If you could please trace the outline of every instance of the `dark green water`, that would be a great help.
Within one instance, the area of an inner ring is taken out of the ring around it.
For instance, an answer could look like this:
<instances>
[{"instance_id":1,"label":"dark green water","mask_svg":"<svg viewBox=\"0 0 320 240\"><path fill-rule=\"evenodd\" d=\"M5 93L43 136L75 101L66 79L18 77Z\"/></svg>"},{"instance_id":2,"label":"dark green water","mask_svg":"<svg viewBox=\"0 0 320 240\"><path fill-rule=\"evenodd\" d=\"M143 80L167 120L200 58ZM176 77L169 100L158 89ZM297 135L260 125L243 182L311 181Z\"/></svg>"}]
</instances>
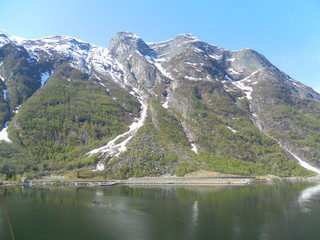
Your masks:
<instances>
[{"instance_id":1,"label":"dark green water","mask_svg":"<svg viewBox=\"0 0 320 240\"><path fill-rule=\"evenodd\" d=\"M5 197L15 236L15 240L106 240L110 239L129 240L148 240L209 239L226 240L230 239L257 240L274 239L307 240L320 239L320 186L312 183L278 183L276 184L262 184L240 187L182 187L166 186L162 187L152 186L132 187L124 186L79 188L75 187L29 188L15 188L5 189L3 193ZM11 239L1 202L0 209L0 240Z\"/></svg>"}]
</instances>

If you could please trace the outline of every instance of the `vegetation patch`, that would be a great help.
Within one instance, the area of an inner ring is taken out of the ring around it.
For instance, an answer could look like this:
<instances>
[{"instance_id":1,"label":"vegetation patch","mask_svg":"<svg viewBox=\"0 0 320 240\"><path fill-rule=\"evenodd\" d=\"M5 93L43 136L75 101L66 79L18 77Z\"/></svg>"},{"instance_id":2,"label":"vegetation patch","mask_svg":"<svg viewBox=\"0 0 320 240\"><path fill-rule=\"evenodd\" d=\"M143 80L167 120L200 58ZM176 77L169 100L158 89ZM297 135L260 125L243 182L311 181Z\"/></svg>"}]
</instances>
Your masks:
<instances>
[{"instance_id":1,"label":"vegetation patch","mask_svg":"<svg viewBox=\"0 0 320 240\"><path fill-rule=\"evenodd\" d=\"M84 154L94 148L100 146L121 133L127 131L132 116L139 111L139 105L132 102L138 102L130 96L123 97L127 102L116 101L106 93L106 89L93 81L89 81L85 79L81 79L82 76L77 70L63 69L68 72L62 72L65 74L69 73L70 81L62 74L52 76L47 84L29 99L26 103L21 106L18 113L10 125L9 132L10 139L21 146L26 148L31 155L38 163L38 168L44 170L71 169L83 166L87 164L91 164L96 161L89 158L85 158Z\"/></svg>"}]
</instances>

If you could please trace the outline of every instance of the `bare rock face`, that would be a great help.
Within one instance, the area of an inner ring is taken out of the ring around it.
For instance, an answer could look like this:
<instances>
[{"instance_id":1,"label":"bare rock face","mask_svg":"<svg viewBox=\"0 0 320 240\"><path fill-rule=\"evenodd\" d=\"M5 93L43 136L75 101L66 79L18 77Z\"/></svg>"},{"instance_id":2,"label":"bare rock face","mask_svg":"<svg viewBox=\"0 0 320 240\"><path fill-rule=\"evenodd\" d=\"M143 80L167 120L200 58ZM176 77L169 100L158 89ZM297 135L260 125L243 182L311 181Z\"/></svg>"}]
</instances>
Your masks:
<instances>
[{"instance_id":1,"label":"bare rock face","mask_svg":"<svg viewBox=\"0 0 320 240\"><path fill-rule=\"evenodd\" d=\"M149 89L157 85L165 83L169 81L158 69L155 65L155 60L157 59L157 55L154 50L149 47L141 38L132 33L123 32L119 33L111 40L109 49L111 54L122 64L127 75L128 80L133 86L137 86Z\"/></svg>"},{"instance_id":2,"label":"bare rock face","mask_svg":"<svg viewBox=\"0 0 320 240\"><path fill-rule=\"evenodd\" d=\"M9 43L0 48L0 60L1 58L0 75L2 80L5 84L5 89L7 90L7 94L6 99L8 103L9 108L13 111L20 105L28 98L33 95L40 86L41 73L37 67L36 61L32 58L24 47L17 45L13 43Z\"/></svg>"}]
</instances>

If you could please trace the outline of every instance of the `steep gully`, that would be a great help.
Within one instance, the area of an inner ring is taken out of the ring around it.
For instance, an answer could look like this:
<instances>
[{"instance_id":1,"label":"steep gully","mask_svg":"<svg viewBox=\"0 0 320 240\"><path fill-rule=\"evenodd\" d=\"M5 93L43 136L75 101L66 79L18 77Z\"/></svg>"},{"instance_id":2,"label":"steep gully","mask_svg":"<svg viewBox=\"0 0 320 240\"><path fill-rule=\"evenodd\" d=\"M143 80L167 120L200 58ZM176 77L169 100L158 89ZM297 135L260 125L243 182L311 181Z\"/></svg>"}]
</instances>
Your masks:
<instances>
[{"instance_id":1,"label":"steep gully","mask_svg":"<svg viewBox=\"0 0 320 240\"><path fill-rule=\"evenodd\" d=\"M136 133L143 125L147 116L147 105L144 97L142 93L135 87L128 83L126 76L123 76L124 82L123 84L115 79L120 85L122 87L126 89L128 88L131 90L129 93L138 99L141 105L140 117L133 122L129 127L128 131L117 136L113 139L104 145L98 148L94 149L87 153L89 156L100 152L100 156L104 154L109 154L109 156L118 156L122 152L126 150L126 146L130 141ZM147 55L143 56L146 60L156 67L165 77L172 79L170 74L165 71L160 64L163 62L163 59L154 59ZM104 164L100 161L99 161L94 171L99 170L104 170ZM162 106L167 109L168 109L169 96L167 96L165 102ZM197 153L197 149L195 144L191 140L191 145L192 149L191 150ZM124 72L123 66L117 61L116 62L120 69ZM118 143L117 143L120 139L125 139Z\"/></svg>"},{"instance_id":2,"label":"steep gully","mask_svg":"<svg viewBox=\"0 0 320 240\"><path fill-rule=\"evenodd\" d=\"M147 105L144 97L142 93L135 87L128 83L126 76L124 74L123 78L124 82L122 83L116 80L120 85L122 87L126 89L128 88L132 91L128 92L135 97L141 103L140 117L135 119L133 123L129 127L128 131L117 136L113 139L104 145L98 148L94 149L87 153L89 156L96 153L101 153L100 156L104 154L108 154L112 156L114 155L117 156L122 152L126 150L126 146L136 133L143 125L145 121L147 114ZM103 164L100 161L97 165L96 170L103 170L104 168ZM119 67L123 72L123 66L117 61ZM125 139L117 143L121 138Z\"/></svg>"}]
</instances>

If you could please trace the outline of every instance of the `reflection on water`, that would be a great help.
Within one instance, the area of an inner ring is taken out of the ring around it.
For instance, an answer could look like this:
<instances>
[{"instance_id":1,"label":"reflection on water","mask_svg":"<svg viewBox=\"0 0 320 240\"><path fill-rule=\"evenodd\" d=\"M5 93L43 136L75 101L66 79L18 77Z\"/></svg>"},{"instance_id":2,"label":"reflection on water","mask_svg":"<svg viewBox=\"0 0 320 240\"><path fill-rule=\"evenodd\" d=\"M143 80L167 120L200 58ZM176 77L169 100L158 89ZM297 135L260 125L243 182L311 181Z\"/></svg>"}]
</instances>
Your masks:
<instances>
[{"instance_id":1,"label":"reflection on water","mask_svg":"<svg viewBox=\"0 0 320 240\"><path fill-rule=\"evenodd\" d=\"M16 238L25 240L44 239L49 240L64 239L73 240L96 239L129 240L196 239L222 239L226 240L241 239L247 240L266 239L288 239L292 240L305 239L318 239L320 232L318 225L320 218L320 207L315 196L320 193L320 185L301 183L285 183L263 184L237 187L187 186L123 186L101 187L72 187L32 188L25 189L17 188L6 189L5 195ZM3 215L1 205L0 210L0 239L9 239ZM302 207L310 210L301 212Z\"/></svg>"},{"instance_id":2,"label":"reflection on water","mask_svg":"<svg viewBox=\"0 0 320 240\"><path fill-rule=\"evenodd\" d=\"M198 207L198 201L195 201L192 207L193 212L192 217L192 221L194 225L197 225L198 219L198 210L199 212Z\"/></svg>"},{"instance_id":3,"label":"reflection on water","mask_svg":"<svg viewBox=\"0 0 320 240\"><path fill-rule=\"evenodd\" d=\"M305 212L312 211L307 207L307 203L310 202L315 195L320 195L320 184L318 185L307 188L301 192L300 197L299 195L298 201L300 205L302 211Z\"/></svg>"}]
</instances>

